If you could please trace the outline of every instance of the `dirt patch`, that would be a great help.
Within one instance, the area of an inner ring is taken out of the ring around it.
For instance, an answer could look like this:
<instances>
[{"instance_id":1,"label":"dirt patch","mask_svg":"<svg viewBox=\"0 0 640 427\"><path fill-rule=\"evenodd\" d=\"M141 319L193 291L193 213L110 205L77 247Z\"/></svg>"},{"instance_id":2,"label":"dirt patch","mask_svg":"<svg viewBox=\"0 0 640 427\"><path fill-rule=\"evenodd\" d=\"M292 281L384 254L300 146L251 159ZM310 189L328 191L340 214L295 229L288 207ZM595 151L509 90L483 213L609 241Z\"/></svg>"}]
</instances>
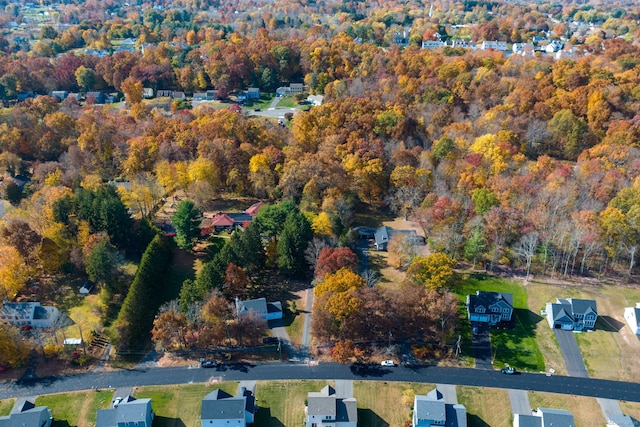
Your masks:
<instances>
[{"instance_id":1,"label":"dirt patch","mask_svg":"<svg viewBox=\"0 0 640 427\"><path fill-rule=\"evenodd\" d=\"M170 353L165 353L158 361L158 367L167 367L190 366L199 364L199 359L192 356L180 356Z\"/></svg>"}]
</instances>

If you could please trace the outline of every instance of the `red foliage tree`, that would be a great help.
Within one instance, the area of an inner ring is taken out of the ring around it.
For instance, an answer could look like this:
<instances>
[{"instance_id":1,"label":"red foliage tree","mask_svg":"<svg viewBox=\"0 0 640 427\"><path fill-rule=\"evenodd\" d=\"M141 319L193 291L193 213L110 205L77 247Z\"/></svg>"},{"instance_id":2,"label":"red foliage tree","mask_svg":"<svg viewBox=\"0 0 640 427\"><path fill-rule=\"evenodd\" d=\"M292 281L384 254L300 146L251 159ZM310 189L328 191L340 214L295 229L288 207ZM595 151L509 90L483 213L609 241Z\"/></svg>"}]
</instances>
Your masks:
<instances>
[{"instance_id":1,"label":"red foliage tree","mask_svg":"<svg viewBox=\"0 0 640 427\"><path fill-rule=\"evenodd\" d=\"M358 263L358 259L356 254L350 249L345 247L343 248L335 248L327 247L322 249L318 258L315 271L316 276L321 277L325 276L327 274L332 274L344 267L353 269Z\"/></svg>"}]
</instances>

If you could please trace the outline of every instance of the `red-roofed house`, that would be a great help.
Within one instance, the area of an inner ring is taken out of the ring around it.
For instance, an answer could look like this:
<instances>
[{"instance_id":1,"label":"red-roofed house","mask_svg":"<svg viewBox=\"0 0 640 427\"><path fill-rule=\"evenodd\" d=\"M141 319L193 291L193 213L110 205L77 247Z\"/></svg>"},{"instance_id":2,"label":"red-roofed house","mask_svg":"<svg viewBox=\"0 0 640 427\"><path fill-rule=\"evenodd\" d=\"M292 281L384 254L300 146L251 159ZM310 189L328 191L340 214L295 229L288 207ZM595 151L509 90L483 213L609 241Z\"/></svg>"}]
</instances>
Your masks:
<instances>
[{"instance_id":1,"label":"red-roofed house","mask_svg":"<svg viewBox=\"0 0 640 427\"><path fill-rule=\"evenodd\" d=\"M257 202L249 207L243 212L219 212L215 214L209 213L204 214L205 219L201 222L201 235L205 236L210 234L213 232L218 232L240 228L245 228L250 224L260 208L265 204L262 202Z\"/></svg>"},{"instance_id":2,"label":"red-roofed house","mask_svg":"<svg viewBox=\"0 0 640 427\"><path fill-rule=\"evenodd\" d=\"M252 216L250 217L255 217L258 211L264 204L264 202L257 202L245 210L245 214L246 213Z\"/></svg>"}]
</instances>

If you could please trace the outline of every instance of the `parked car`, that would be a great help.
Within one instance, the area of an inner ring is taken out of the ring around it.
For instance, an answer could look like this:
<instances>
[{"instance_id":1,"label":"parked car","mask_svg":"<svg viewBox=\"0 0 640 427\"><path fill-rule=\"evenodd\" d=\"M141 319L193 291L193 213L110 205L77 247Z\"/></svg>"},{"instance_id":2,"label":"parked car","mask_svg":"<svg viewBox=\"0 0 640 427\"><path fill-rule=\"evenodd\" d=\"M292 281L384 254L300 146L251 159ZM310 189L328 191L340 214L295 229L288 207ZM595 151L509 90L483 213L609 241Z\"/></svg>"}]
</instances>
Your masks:
<instances>
[{"instance_id":1,"label":"parked car","mask_svg":"<svg viewBox=\"0 0 640 427\"><path fill-rule=\"evenodd\" d=\"M217 366L217 362L213 361L208 361L204 360L206 361L202 361L200 366L203 368L213 368Z\"/></svg>"},{"instance_id":2,"label":"parked car","mask_svg":"<svg viewBox=\"0 0 640 427\"><path fill-rule=\"evenodd\" d=\"M381 362L381 366L386 367L395 367L396 365L396 363L392 360L384 360Z\"/></svg>"},{"instance_id":3,"label":"parked car","mask_svg":"<svg viewBox=\"0 0 640 427\"><path fill-rule=\"evenodd\" d=\"M122 402L123 398L121 397L116 397L113 402L112 406L113 408L117 408L120 403Z\"/></svg>"},{"instance_id":4,"label":"parked car","mask_svg":"<svg viewBox=\"0 0 640 427\"><path fill-rule=\"evenodd\" d=\"M279 344L279 338L277 337L266 337L261 341L266 345L275 344Z\"/></svg>"},{"instance_id":5,"label":"parked car","mask_svg":"<svg viewBox=\"0 0 640 427\"><path fill-rule=\"evenodd\" d=\"M515 368L511 367L504 367L506 368L502 368L501 371L502 373L508 375L512 375L517 374L517 370Z\"/></svg>"}]
</instances>

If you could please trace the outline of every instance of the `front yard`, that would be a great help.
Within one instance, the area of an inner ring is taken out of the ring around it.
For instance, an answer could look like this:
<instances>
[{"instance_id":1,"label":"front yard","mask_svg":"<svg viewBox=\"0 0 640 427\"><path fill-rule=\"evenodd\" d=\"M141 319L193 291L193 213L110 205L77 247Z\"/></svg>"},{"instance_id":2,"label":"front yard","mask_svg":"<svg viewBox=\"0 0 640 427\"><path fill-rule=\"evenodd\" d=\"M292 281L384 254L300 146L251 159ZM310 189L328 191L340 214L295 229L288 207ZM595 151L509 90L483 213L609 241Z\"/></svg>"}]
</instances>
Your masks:
<instances>
[{"instance_id":1,"label":"front yard","mask_svg":"<svg viewBox=\"0 0 640 427\"><path fill-rule=\"evenodd\" d=\"M402 426L405 420L411 419L411 407L414 403L411 399L411 406L405 406L403 400L403 392L411 390L416 394L422 395L426 394L436 387L432 384L393 382L385 382L384 387L384 392L381 391L381 385L379 382L365 381L354 381L354 396L357 400L358 414L358 424L362 426L373 427L398 426Z\"/></svg>"},{"instance_id":2,"label":"front yard","mask_svg":"<svg viewBox=\"0 0 640 427\"><path fill-rule=\"evenodd\" d=\"M304 419L304 410L307 397L307 393L311 391L318 392L328 384L334 386L334 381L306 381L258 381L256 387L257 404L259 408L255 418L255 425L261 427L301 426Z\"/></svg>"},{"instance_id":3,"label":"front yard","mask_svg":"<svg viewBox=\"0 0 640 427\"><path fill-rule=\"evenodd\" d=\"M66 427L70 426L85 427L95 426L97 410L108 408L110 404L113 394L113 390L89 390L70 393L64 393L48 395L38 397L34 403L38 406L48 406L52 413L54 421L51 427Z\"/></svg>"},{"instance_id":4,"label":"front yard","mask_svg":"<svg viewBox=\"0 0 640 427\"><path fill-rule=\"evenodd\" d=\"M606 421L603 414L600 406L595 398L581 396L567 395L561 395L552 393L534 392L529 392L528 395L532 410L539 407L568 410L574 417L574 425L578 426L597 425L605 425Z\"/></svg>"},{"instance_id":5,"label":"front yard","mask_svg":"<svg viewBox=\"0 0 640 427\"><path fill-rule=\"evenodd\" d=\"M478 387L472 387L456 386L458 402L466 407L467 411L467 421L469 427L510 427L512 424L512 416L510 402L508 392L502 389L494 389Z\"/></svg>"}]
</instances>

